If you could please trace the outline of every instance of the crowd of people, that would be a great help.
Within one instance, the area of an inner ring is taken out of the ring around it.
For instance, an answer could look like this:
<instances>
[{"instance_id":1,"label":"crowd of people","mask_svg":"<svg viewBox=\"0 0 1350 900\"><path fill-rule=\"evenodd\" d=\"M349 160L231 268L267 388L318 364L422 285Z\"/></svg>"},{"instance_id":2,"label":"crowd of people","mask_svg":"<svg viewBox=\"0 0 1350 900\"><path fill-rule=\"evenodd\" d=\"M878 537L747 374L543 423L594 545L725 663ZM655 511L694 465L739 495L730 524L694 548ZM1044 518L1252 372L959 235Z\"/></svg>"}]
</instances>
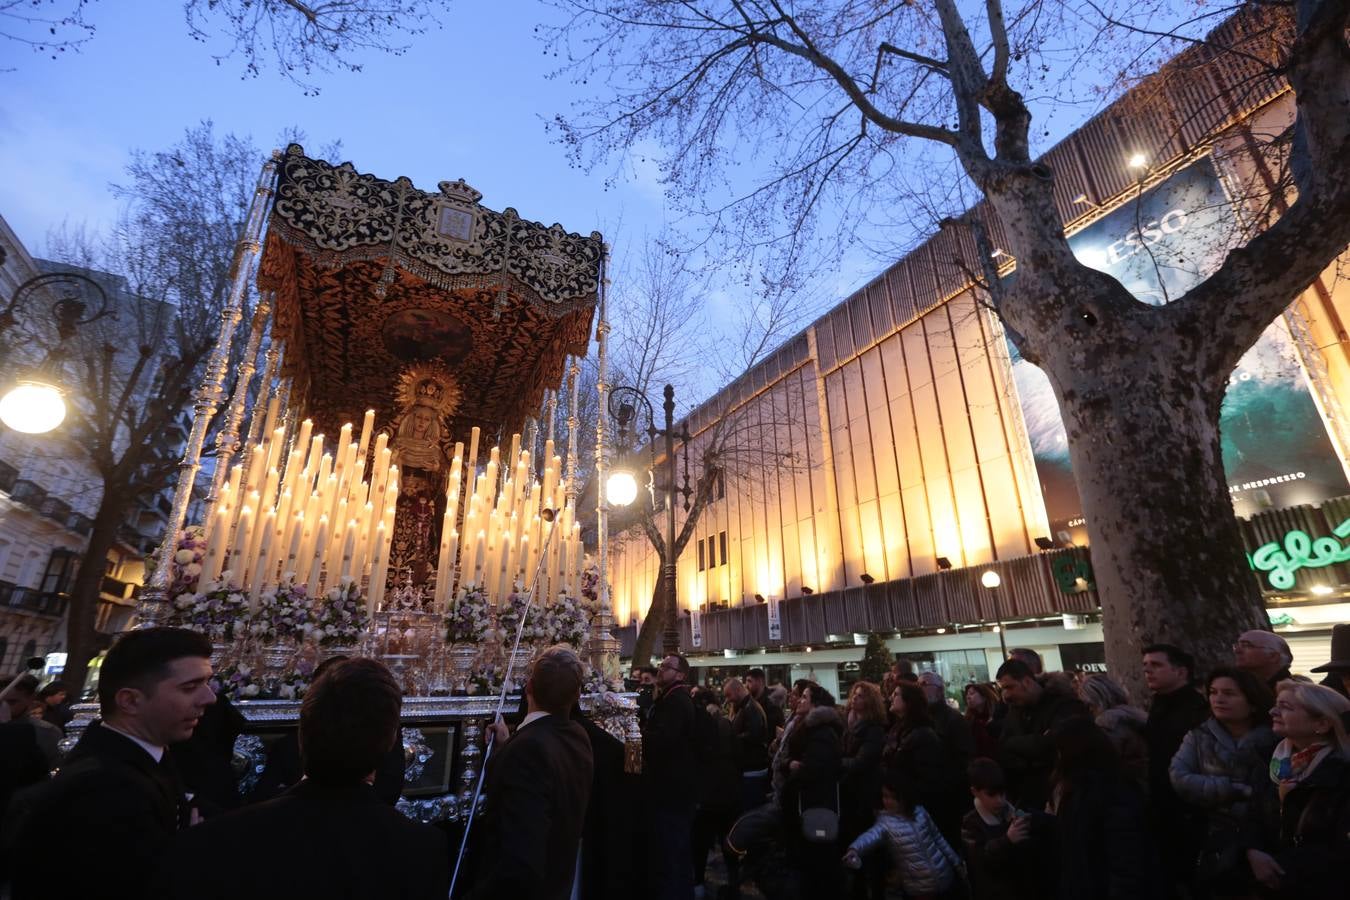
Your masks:
<instances>
[{"instance_id":1,"label":"crowd of people","mask_svg":"<svg viewBox=\"0 0 1350 900\"><path fill-rule=\"evenodd\" d=\"M211 645L196 632L156 627L124 635L106 655L98 688L99 715L51 775L50 736L70 720L64 690L21 675L0 691L0 852L0 895L19 900L96 896L169 898L444 897L450 892L477 900L710 897L709 860L720 857L726 878L717 888L723 900L757 890L766 900L936 898L1328 898L1345 896L1344 862L1350 847L1350 625L1336 626L1322 684L1291 676L1288 644L1269 631L1246 632L1235 641L1233 663L1201 674L1185 649L1162 643L1141 648L1140 671L1149 694L1139 705L1108 675L1045 672L1037 653L1014 649L990 682L948 687L939 675L899 660L880 682L856 681L841 702L814 680L771 686L758 668L713 688L695 685L682 655L636 671L643 742L642 775L625 774L625 746L580 713L583 662L566 646L546 649L530 668L519 722L491 725L482 813L463 857L458 826L416 824L393 808L401 787L400 688L388 669L371 658L328 661L303 699L295 738L273 742L262 787L241 798L227 766L240 718L212 688Z\"/></svg>"},{"instance_id":2,"label":"crowd of people","mask_svg":"<svg viewBox=\"0 0 1350 900\"><path fill-rule=\"evenodd\" d=\"M1136 705L1122 684L1106 674L1045 672L1035 651L1013 649L991 683L965 684L951 696L940 675L899 659L879 684L859 680L839 699L812 680L768 687L761 669L723 683L721 694L689 684L689 665L677 655L635 674L644 683L642 707L650 806L646 882L652 898L739 897L749 881L769 900L816 897L1008 900L1015 898L1314 898L1347 896L1344 863L1350 849L1350 626L1337 626L1323 684L1291 676L1288 643L1268 630L1243 633L1234 643L1232 663L1201 674L1186 649L1164 643L1141 648L1140 670L1149 695ZM714 892L705 882L709 856L717 847L726 862L727 881Z\"/></svg>"}]
</instances>

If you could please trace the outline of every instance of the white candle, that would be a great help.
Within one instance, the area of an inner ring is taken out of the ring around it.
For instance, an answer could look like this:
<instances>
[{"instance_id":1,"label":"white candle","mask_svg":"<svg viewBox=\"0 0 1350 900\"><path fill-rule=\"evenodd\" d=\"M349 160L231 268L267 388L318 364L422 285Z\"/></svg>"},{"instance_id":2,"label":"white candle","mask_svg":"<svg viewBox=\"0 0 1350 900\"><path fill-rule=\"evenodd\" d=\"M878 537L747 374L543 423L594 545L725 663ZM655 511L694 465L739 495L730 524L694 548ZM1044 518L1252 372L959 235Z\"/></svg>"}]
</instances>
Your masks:
<instances>
[{"instance_id":1,"label":"white candle","mask_svg":"<svg viewBox=\"0 0 1350 900\"><path fill-rule=\"evenodd\" d=\"M486 549L486 535L484 530L478 530L474 543L473 575L472 582L474 586L481 587L482 583Z\"/></svg>"},{"instance_id":2,"label":"white candle","mask_svg":"<svg viewBox=\"0 0 1350 900\"><path fill-rule=\"evenodd\" d=\"M262 434L267 435L273 432L278 417L280 397L274 394L269 398Z\"/></svg>"},{"instance_id":3,"label":"white candle","mask_svg":"<svg viewBox=\"0 0 1350 900\"><path fill-rule=\"evenodd\" d=\"M300 464L302 469L308 465L308 460L306 455L312 448L311 440L313 424L312 420L308 418L302 421L297 436L292 446L301 453L301 459Z\"/></svg>"},{"instance_id":4,"label":"white candle","mask_svg":"<svg viewBox=\"0 0 1350 900\"><path fill-rule=\"evenodd\" d=\"M358 459L365 459L369 448L370 439L373 429L375 414L375 410L369 409L365 412L358 444Z\"/></svg>"},{"instance_id":5,"label":"white candle","mask_svg":"<svg viewBox=\"0 0 1350 900\"><path fill-rule=\"evenodd\" d=\"M221 561L228 525L230 510L228 504L220 504L217 508L212 522L199 583L203 585L218 580ZM222 498L228 497L228 483L222 491Z\"/></svg>"},{"instance_id":6,"label":"white candle","mask_svg":"<svg viewBox=\"0 0 1350 900\"><path fill-rule=\"evenodd\" d=\"M376 552L374 560L370 584L366 599L368 612L372 617L383 597L385 583L387 575L389 548L389 534L383 521L377 524L375 536Z\"/></svg>"},{"instance_id":7,"label":"white candle","mask_svg":"<svg viewBox=\"0 0 1350 900\"><path fill-rule=\"evenodd\" d=\"M320 589L320 584L324 559L322 554L316 552L310 562L309 572L306 583L311 596L317 595ZM314 546L324 546L328 537L329 521L326 515L319 518L314 537Z\"/></svg>"},{"instance_id":8,"label":"white candle","mask_svg":"<svg viewBox=\"0 0 1350 900\"><path fill-rule=\"evenodd\" d=\"M261 529L262 535L258 550L257 561L253 568L252 576L249 583L250 591L250 608L255 611L257 607L257 599L266 586L267 564L271 547L273 543L273 525L275 517L275 510L269 510L263 520Z\"/></svg>"},{"instance_id":9,"label":"white candle","mask_svg":"<svg viewBox=\"0 0 1350 900\"><path fill-rule=\"evenodd\" d=\"M352 518L346 525L341 567L341 577L346 578L352 577L352 567L356 546L356 538L358 530L358 522Z\"/></svg>"},{"instance_id":10,"label":"white candle","mask_svg":"<svg viewBox=\"0 0 1350 900\"><path fill-rule=\"evenodd\" d=\"M480 427L474 426L471 431L471 436L468 459L471 472L475 471L477 462L480 437Z\"/></svg>"},{"instance_id":11,"label":"white candle","mask_svg":"<svg viewBox=\"0 0 1350 900\"><path fill-rule=\"evenodd\" d=\"M352 565L353 577L358 579L363 572L373 549L372 543L375 523L373 515L373 504L368 502L358 509L357 520L357 536Z\"/></svg>"},{"instance_id":12,"label":"white candle","mask_svg":"<svg viewBox=\"0 0 1350 900\"><path fill-rule=\"evenodd\" d=\"M298 512L292 518L286 556L282 569L283 578L294 580L297 576L300 568L299 555L300 548L303 542L304 530L304 517L302 512Z\"/></svg>"}]
</instances>

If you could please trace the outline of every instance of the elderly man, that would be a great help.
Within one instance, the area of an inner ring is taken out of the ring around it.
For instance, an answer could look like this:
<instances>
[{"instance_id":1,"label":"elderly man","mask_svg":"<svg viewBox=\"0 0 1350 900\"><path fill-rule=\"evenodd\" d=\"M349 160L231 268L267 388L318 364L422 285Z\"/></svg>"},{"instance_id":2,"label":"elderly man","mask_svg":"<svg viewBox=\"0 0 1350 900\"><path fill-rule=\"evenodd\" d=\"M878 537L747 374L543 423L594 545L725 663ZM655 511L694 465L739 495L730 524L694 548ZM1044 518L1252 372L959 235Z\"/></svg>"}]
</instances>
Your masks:
<instances>
[{"instance_id":1,"label":"elderly man","mask_svg":"<svg viewBox=\"0 0 1350 900\"><path fill-rule=\"evenodd\" d=\"M1291 678L1289 667L1292 662L1292 653L1286 641L1272 632L1263 630L1251 630L1241 634L1233 646L1236 667L1249 672L1268 684L1273 692L1279 682Z\"/></svg>"}]
</instances>

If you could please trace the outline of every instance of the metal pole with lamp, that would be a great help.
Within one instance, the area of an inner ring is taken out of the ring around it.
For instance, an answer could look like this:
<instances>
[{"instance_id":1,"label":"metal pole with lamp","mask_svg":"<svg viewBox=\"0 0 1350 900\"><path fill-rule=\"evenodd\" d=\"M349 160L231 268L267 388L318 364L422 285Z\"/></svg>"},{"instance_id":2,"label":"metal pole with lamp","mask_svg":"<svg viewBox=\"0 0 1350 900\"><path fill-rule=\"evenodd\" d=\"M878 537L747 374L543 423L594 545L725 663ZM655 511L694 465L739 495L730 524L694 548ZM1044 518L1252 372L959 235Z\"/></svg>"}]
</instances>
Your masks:
<instances>
[{"instance_id":1,"label":"metal pole with lamp","mask_svg":"<svg viewBox=\"0 0 1350 900\"><path fill-rule=\"evenodd\" d=\"M675 442L677 438L687 446L691 439L686 424L682 423L678 435L673 422L675 406L673 385L666 385L663 393L664 429L655 428L654 409L644 394L634 388L621 386L612 390L608 405L609 411L619 424L619 446L625 445L629 422L633 419L638 404L644 407L648 418L647 436L649 452L654 460L656 437L665 438L666 478L663 486L666 505L665 553L662 574L662 588L665 619L662 635L663 652L668 655L679 653L680 640L677 619L676 564L676 526L675 495L682 495L686 512L690 507L690 498L694 492L689 483L687 453L682 484L676 484ZM625 506L633 502L637 493L636 479L630 471L617 466L605 484L607 497L611 504Z\"/></svg>"},{"instance_id":2,"label":"metal pole with lamp","mask_svg":"<svg viewBox=\"0 0 1350 900\"><path fill-rule=\"evenodd\" d=\"M59 292L50 309L56 320L58 342L37 367L19 376L15 385L0 400L0 421L13 430L28 434L42 434L52 431L64 421L66 414L62 370L66 356L65 343L80 327L112 314L108 297L102 286L90 277L74 272L52 272L30 278L16 289L9 304L0 315L0 335L18 322L16 314L29 295L39 290L65 286L67 290ZM90 306L83 298L87 292L97 300L97 311L86 319Z\"/></svg>"},{"instance_id":3,"label":"metal pole with lamp","mask_svg":"<svg viewBox=\"0 0 1350 900\"><path fill-rule=\"evenodd\" d=\"M997 592L1001 584L1001 578L998 572L991 570L986 570L981 577L981 584L989 590L993 601L995 620L995 628L998 635L1002 655L1004 659L1008 659L1008 653Z\"/></svg>"}]
</instances>

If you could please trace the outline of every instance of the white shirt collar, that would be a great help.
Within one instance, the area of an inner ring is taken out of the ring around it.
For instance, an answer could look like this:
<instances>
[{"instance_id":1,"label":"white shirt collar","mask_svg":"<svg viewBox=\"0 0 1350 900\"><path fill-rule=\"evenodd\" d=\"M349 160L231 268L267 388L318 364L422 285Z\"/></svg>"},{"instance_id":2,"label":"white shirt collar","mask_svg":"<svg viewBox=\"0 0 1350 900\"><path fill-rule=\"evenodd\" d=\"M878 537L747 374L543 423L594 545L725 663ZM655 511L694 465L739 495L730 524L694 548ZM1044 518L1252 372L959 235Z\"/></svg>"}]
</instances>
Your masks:
<instances>
[{"instance_id":1,"label":"white shirt collar","mask_svg":"<svg viewBox=\"0 0 1350 900\"><path fill-rule=\"evenodd\" d=\"M547 711L537 710L529 713L525 716L517 730L518 731L537 720L550 715Z\"/></svg>"},{"instance_id":2,"label":"white shirt collar","mask_svg":"<svg viewBox=\"0 0 1350 900\"><path fill-rule=\"evenodd\" d=\"M132 741L146 751L154 760L157 764L161 762L165 749L164 747L155 745L110 724L105 721L102 723L104 727L121 735Z\"/></svg>"}]
</instances>

